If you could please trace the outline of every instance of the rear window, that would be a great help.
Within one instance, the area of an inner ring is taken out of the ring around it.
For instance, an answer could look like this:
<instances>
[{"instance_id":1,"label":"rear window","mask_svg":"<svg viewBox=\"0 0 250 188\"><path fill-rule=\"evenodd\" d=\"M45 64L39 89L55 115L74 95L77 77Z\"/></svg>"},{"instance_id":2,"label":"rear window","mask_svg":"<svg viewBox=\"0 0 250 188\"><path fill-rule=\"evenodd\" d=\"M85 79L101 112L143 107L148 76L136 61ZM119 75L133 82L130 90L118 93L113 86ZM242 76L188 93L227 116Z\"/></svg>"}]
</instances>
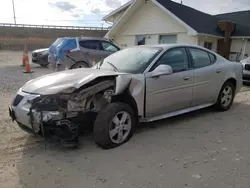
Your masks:
<instances>
[{"instance_id":1,"label":"rear window","mask_svg":"<svg viewBox=\"0 0 250 188\"><path fill-rule=\"evenodd\" d=\"M54 40L54 43L51 45L56 46L61 43L64 39L62 38L58 38L58 40L57 38L55 42Z\"/></svg>"},{"instance_id":2,"label":"rear window","mask_svg":"<svg viewBox=\"0 0 250 188\"><path fill-rule=\"evenodd\" d=\"M64 40L57 44L58 49L59 48L64 48L66 46L70 45L72 49L76 48L77 44L76 46L76 39L72 38L64 38L66 39L62 39Z\"/></svg>"},{"instance_id":3,"label":"rear window","mask_svg":"<svg viewBox=\"0 0 250 188\"><path fill-rule=\"evenodd\" d=\"M79 45L84 48L95 50L101 50L101 47L99 41L91 40L87 40L89 41L79 41Z\"/></svg>"}]
</instances>

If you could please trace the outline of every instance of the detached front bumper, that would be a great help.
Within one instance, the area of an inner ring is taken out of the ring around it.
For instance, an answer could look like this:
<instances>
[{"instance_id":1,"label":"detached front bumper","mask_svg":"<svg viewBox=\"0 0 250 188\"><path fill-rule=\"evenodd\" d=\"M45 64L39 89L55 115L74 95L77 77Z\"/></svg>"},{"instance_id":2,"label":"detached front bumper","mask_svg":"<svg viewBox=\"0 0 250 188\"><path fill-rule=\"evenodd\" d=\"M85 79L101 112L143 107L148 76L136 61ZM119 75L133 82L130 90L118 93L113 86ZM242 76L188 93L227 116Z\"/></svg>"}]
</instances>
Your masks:
<instances>
[{"instance_id":1,"label":"detached front bumper","mask_svg":"<svg viewBox=\"0 0 250 188\"><path fill-rule=\"evenodd\" d=\"M12 120L17 122L17 123L27 127L27 128L32 129L29 113L31 105L28 101L29 100L34 98L39 97L39 95L31 94L23 92L22 93L21 88L17 93L17 94L10 107L9 108L9 114Z\"/></svg>"},{"instance_id":2,"label":"detached front bumper","mask_svg":"<svg viewBox=\"0 0 250 188\"><path fill-rule=\"evenodd\" d=\"M19 127L25 131L30 133L30 132L38 134L42 136L46 136L47 137L53 135L65 140L70 140L76 138L78 135L78 125L70 121L69 115L76 116L68 113L66 118L65 113L57 111L52 111L35 109L33 104L29 101L39 98L40 101L40 95L37 95L23 92L20 88L17 94L10 107L9 108L9 115L12 121L16 121Z\"/></svg>"},{"instance_id":3,"label":"detached front bumper","mask_svg":"<svg viewBox=\"0 0 250 188\"><path fill-rule=\"evenodd\" d=\"M18 126L23 130L29 133L31 133L35 134L35 133L32 128L29 127L20 123L21 122L17 122ZM16 121L16 118L14 110L10 107L9 108L9 116L11 117L12 121Z\"/></svg>"}]
</instances>

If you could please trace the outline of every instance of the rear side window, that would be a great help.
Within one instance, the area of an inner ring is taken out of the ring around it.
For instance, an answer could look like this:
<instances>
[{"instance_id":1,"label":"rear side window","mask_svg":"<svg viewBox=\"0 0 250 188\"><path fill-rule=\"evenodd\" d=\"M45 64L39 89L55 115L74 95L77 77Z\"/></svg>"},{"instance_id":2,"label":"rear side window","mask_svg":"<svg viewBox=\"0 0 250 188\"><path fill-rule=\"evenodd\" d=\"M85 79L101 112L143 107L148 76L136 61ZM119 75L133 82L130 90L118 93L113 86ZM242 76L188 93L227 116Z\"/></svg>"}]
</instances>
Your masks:
<instances>
[{"instance_id":1,"label":"rear side window","mask_svg":"<svg viewBox=\"0 0 250 188\"><path fill-rule=\"evenodd\" d=\"M84 48L96 50L101 50L101 47L99 41L94 41L88 40L90 41L79 41L79 45Z\"/></svg>"},{"instance_id":2,"label":"rear side window","mask_svg":"<svg viewBox=\"0 0 250 188\"><path fill-rule=\"evenodd\" d=\"M193 62L193 67L195 68L199 68L207 66L209 66L211 63L209 54L205 51L199 49L191 48L189 49Z\"/></svg>"}]
</instances>

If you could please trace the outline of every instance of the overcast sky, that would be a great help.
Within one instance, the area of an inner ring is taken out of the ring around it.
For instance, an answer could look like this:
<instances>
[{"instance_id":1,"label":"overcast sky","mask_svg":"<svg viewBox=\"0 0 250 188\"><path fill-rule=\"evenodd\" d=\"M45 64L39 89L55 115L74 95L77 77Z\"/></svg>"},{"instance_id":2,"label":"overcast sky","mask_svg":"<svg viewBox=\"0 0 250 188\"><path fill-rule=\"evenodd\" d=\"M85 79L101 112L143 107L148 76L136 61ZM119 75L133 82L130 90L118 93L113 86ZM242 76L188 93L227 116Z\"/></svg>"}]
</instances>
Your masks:
<instances>
[{"instance_id":1,"label":"overcast sky","mask_svg":"<svg viewBox=\"0 0 250 188\"><path fill-rule=\"evenodd\" d=\"M129 0L14 0L15 2L16 13L16 17L17 23L36 24L61 25L93 26L101 26L103 22L102 23L101 18L110 12L128 1ZM207 13L214 14L229 12L234 11L246 10L250 10L250 0L182 0L184 4ZM12 0L0 0L1 5L0 8L0 23L13 23ZM179 3L181 0L173 0Z\"/></svg>"}]
</instances>

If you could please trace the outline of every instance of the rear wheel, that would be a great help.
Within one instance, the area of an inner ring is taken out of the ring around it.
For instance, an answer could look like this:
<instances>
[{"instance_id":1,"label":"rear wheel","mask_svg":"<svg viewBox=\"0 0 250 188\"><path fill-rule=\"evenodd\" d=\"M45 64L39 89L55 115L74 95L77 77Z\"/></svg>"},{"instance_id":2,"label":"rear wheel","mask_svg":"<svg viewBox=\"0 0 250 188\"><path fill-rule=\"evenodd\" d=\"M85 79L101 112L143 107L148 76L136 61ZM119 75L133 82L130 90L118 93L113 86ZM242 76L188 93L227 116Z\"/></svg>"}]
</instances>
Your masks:
<instances>
[{"instance_id":1,"label":"rear wheel","mask_svg":"<svg viewBox=\"0 0 250 188\"><path fill-rule=\"evenodd\" d=\"M74 64L71 68L71 69L82 68L89 68L89 65L87 63L83 62L78 62Z\"/></svg>"},{"instance_id":2,"label":"rear wheel","mask_svg":"<svg viewBox=\"0 0 250 188\"><path fill-rule=\"evenodd\" d=\"M220 111L225 111L229 109L232 105L234 99L235 93L235 86L230 82L226 82L222 87L219 94L217 101L215 105L216 109L218 109Z\"/></svg>"},{"instance_id":3,"label":"rear wheel","mask_svg":"<svg viewBox=\"0 0 250 188\"><path fill-rule=\"evenodd\" d=\"M94 125L94 138L97 145L104 149L108 149L113 148L125 143L126 142L131 138L136 122L136 118L133 111L130 106L125 103L118 102L116 103L112 103L110 104L98 114Z\"/></svg>"}]
</instances>

